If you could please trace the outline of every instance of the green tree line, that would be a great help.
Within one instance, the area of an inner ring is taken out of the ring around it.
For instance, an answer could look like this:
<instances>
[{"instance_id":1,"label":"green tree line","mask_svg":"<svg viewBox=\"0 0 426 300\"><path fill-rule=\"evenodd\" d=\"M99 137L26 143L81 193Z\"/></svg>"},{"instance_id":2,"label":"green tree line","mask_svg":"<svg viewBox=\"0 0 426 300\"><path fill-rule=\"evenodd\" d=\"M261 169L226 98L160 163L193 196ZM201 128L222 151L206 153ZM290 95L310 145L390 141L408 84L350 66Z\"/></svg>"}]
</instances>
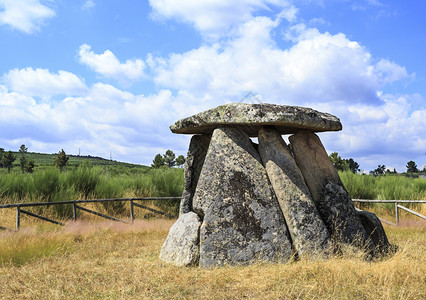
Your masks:
<instances>
[{"instance_id":1,"label":"green tree line","mask_svg":"<svg viewBox=\"0 0 426 300\"><path fill-rule=\"evenodd\" d=\"M332 152L329 157L336 170L341 171L350 171L354 174L360 173L360 167L358 163L352 158L347 159L343 159L337 152ZM397 174L396 168L392 171L388 169L385 165L381 165L379 164L377 168L371 171L370 170L370 174L376 176L388 174ZM406 173L416 173L420 172L415 162L410 160L406 165ZM426 172L426 168L424 168L422 172Z\"/></svg>"}]
</instances>

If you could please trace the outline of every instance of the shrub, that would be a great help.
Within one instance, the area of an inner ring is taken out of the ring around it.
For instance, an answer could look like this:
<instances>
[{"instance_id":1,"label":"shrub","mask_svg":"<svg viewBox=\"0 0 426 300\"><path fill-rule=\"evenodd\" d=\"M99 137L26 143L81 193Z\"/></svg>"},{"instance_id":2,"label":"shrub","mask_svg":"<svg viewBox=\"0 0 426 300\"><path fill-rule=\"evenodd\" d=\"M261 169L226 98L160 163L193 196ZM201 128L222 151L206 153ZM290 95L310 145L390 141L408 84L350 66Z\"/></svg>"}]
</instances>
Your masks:
<instances>
[{"instance_id":1,"label":"shrub","mask_svg":"<svg viewBox=\"0 0 426 300\"><path fill-rule=\"evenodd\" d=\"M99 180L94 190L94 197L99 199L114 198L123 198L123 192L122 185L118 184L119 180L113 180L116 178L105 177L107 176L99 177ZM102 206L108 213L113 214L122 214L125 210L126 202L122 201L116 201L112 202L102 202L97 204Z\"/></svg>"},{"instance_id":2,"label":"shrub","mask_svg":"<svg viewBox=\"0 0 426 300\"><path fill-rule=\"evenodd\" d=\"M33 174L34 186L36 196L42 201L51 202L54 194L58 192L61 188L60 180L59 175L59 171L53 168L49 168L42 172L38 172Z\"/></svg>"},{"instance_id":3,"label":"shrub","mask_svg":"<svg viewBox=\"0 0 426 300\"><path fill-rule=\"evenodd\" d=\"M96 186L100 179L100 171L98 168L85 166L79 166L69 173L67 175L66 181L69 186L73 186L76 192L81 194L86 200L90 195L94 193Z\"/></svg>"}]
</instances>

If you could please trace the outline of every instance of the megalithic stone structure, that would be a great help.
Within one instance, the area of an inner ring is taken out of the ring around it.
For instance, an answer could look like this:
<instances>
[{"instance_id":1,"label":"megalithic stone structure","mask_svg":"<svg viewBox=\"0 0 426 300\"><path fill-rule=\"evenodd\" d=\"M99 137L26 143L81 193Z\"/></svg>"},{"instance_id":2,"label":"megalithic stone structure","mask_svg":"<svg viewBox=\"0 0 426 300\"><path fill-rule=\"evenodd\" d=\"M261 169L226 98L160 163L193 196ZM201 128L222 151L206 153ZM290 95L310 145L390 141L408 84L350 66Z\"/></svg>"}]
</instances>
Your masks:
<instances>
[{"instance_id":1,"label":"megalithic stone structure","mask_svg":"<svg viewBox=\"0 0 426 300\"><path fill-rule=\"evenodd\" d=\"M268 104L252 104L234 103L220 106L178 121L169 127L174 133L193 134L185 167L185 185L180 208L180 217L170 230L160 254L162 260L182 266L197 265L207 267L229 264L246 264L259 261L286 262L292 254L309 258L329 255L330 245L335 240L337 246L343 243L366 247L369 254L379 255L391 248L379 219L372 213L356 213L351 200L318 137L315 132L342 130L338 117L303 107ZM282 138L282 134L292 134L289 148ZM259 145L253 143L249 137L258 137Z\"/></svg>"},{"instance_id":2,"label":"megalithic stone structure","mask_svg":"<svg viewBox=\"0 0 426 300\"><path fill-rule=\"evenodd\" d=\"M337 172L329 158L326 151L317 135L309 131L301 131L289 137L291 145L297 164L301 170L307 184L320 214L332 236L339 242L352 244L363 247L368 246L368 236L359 219L356 214L354 205L348 193L342 183Z\"/></svg>"},{"instance_id":3,"label":"megalithic stone structure","mask_svg":"<svg viewBox=\"0 0 426 300\"><path fill-rule=\"evenodd\" d=\"M288 227L294 247L298 254L311 256L316 253L320 255L327 255L331 249L330 235L320 215L317 210L314 202L306 185L304 178L284 140L274 127L268 126L260 129L258 138L259 142L259 152L287 223Z\"/></svg>"}]
</instances>

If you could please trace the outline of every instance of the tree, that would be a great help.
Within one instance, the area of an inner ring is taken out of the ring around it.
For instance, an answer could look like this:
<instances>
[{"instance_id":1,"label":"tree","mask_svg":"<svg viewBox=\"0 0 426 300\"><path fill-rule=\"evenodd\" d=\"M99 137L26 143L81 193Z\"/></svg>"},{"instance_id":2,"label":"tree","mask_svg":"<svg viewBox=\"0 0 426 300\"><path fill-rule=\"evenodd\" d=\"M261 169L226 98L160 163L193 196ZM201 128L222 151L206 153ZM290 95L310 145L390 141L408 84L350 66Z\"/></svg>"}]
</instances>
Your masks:
<instances>
[{"instance_id":1,"label":"tree","mask_svg":"<svg viewBox=\"0 0 426 300\"><path fill-rule=\"evenodd\" d=\"M182 167L185 163L185 157L183 155L179 155L176 159L176 164L178 167Z\"/></svg>"},{"instance_id":2,"label":"tree","mask_svg":"<svg viewBox=\"0 0 426 300\"><path fill-rule=\"evenodd\" d=\"M409 161L406 166L407 170L407 173L414 173L419 171L415 162L413 161Z\"/></svg>"},{"instance_id":3,"label":"tree","mask_svg":"<svg viewBox=\"0 0 426 300\"><path fill-rule=\"evenodd\" d=\"M166 165L170 168L176 165L176 157L175 153L171 150L167 150L165 154L163 156L164 161L165 165Z\"/></svg>"},{"instance_id":4,"label":"tree","mask_svg":"<svg viewBox=\"0 0 426 300\"><path fill-rule=\"evenodd\" d=\"M165 165L165 163L162 155L161 154L157 154L154 159L152 164L151 165L152 168L159 168Z\"/></svg>"},{"instance_id":5,"label":"tree","mask_svg":"<svg viewBox=\"0 0 426 300\"><path fill-rule=\"evenodd\" d=\"M360 165L351 158L349 159L345 159L345 161L351 172L355 174L360 171L359 166Z\"/></svg>"},{"instance_id":6,"label":"tree","mask_svg":"<svg viewBox=\"0 0 426 300\"><path fill-rule=\"evenodd\" d=\"M330 154L329 157L332 163L336 169L336 170L340 171L344 171L347 167L345 160L344 160L339 156L337 152L334 152Z\"/></svg>"},{"instance_id":7,"label":"tree","mask_svg":"<svg viewBox=\"0 0 426 300\"><path fill-rule=\"evenodd\" d=\"M23 174L26 168L27 162L25 154L27 153L28 149L23 143L20 147L19 151L20 155L21 155L20 160L21 173Z\"/></svg>"},{"instance_id":8,"label":"tree","mask_svg":"<svg viewBox=\"0 0 426 300\"><path fill-rule=\"evenodd\" d=\"M64 150L62 149L58 154L56 157L54 162L55 166L59 167L61 173L62 173L63 167L67 165L69 158L66 154Z\"/></svg>"},{"instance_id":9,"label":"tree","mask_svg":"<svg viewBox=\"0 0 426 300\"><path fill-rule=\"evenodd\" d=\"M26 163L25 170L29 173L33 173L33 170L35 166L35 164L34 160L30 159L27 164Z\"/></svg>"},{"instance_id":10,"label":"tree","mask_svg":"<svg viewBox=\"0 0 426 300\"><path fill-rule=\"evenodd\" d=\"M164 155L158 154L155 157L152 164L151 163L151 167L155 168L159 168L164 166L168 166L170 168L176 166L182 166L185 162L185 158L182 154L176 158L176 157L175 153L171 150L167 150Z\"/></svg>"},{"instance_id":11,"label":"tree","mask_svg":"<svg viewBox=\"0 0 426 300\"><path fill-rule=\"evenodd\" d=\"M385 169L386 169L385 165L378 165L378 168L377 168L373 171L371 173L376 176L379 175L384 175L385 173Z\"/></svg>"},{"instance_id":12,"label":"tree","mask_svg":"<svg viewBox=\"0 0 426 300\"><path fill-rule=\"evenodd\" d=\"M0 167L1 167L5 166L3 164L3 158L4 152L5 154L4 148L0 148Z\"/></svg>"},{"instance_id":13,"label":"tree","mask_svg":"<svg viewBox=\"0 0 426 300\"><path fill-rule=\"evenodd\" d=\"M16 157L17 156L13 155L12 151L9 151L3 154L3 165L8 168L8 173L10 173L10 170L12 166L14 161L16 160Z\"/></svg>"}]
</instances>

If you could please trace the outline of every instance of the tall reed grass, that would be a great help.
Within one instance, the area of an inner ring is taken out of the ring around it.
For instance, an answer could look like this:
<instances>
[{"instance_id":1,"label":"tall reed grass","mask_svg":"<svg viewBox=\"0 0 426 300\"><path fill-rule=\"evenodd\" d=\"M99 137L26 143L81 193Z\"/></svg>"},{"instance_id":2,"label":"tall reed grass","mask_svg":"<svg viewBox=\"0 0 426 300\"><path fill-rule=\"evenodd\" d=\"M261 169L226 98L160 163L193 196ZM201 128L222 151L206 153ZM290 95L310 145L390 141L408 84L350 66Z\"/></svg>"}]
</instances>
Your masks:
<instances>
[{"instance_id":1,"label":"tall reed grass","mask_svg":"<svg viewBox=\"0 0 426 300\"><path fill-rule=\"evenodd\" d=\"M50 202L76 200L133 197L150 197L181 196L183 189L183 170L175 168L154 169L142 172L129 172L128 168L111 167L89 166L78 166L62 173L54 167L49 167L43 170L28 174L13 173L0 175L0 203ZM118 214L125 212L125 202L110 202L98 204L108 212ZM68 205L56 205L49 208L58 216L65 219L72 217L72 207ZM177 201L163 202L155 203L170 212L177 213L178 207ZM127 172L119 172L124 170Z\"/></svg>"},{"instance_id":2,"label":"tall reed grass","mask_svg":"<svg viewBox=\"0 0 426 300\"><path fill-rule=\"evenodd\" d=\"M422 178L413 178L400 175L390 175L378 176L355 174L349 171L339 172L339 175L344 185L352 198L353 199L364 199L387 200L426 200L426 179ZM394 209L394 205L391 203L387 204L379 205L388 210ZM420 205L413 204L407 204L405 205L415 208ZM371 207L376 204L363 204L363 206Z\"/></svg>"}]
</instances>

